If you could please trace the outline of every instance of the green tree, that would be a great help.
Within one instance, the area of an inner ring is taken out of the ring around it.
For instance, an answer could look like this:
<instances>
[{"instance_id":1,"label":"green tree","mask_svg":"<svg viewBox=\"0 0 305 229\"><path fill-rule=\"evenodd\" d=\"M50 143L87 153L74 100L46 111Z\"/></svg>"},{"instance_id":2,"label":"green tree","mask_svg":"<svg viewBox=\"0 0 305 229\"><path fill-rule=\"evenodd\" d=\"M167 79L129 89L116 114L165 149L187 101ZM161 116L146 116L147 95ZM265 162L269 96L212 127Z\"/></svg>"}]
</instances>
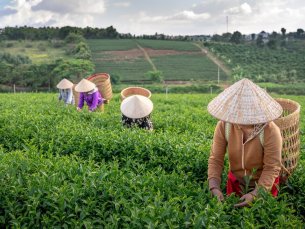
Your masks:
<instances>
[{"instance_id":1,"label":"green tree","mask_svg":"<svg viewBox=\"0 0 305 229\"><path fill-rule=\"evenodd\" d=\"M300 28L298 30L297 28L296 37L297 38L302 39L300 38L305 37L304 30Z\"/></svg>"},{"instance_id":2,"label":"green tree","mask_svg":"<svg viewBox=\"0 0 305 229\"><path fill-rule=\"evenodd\" d=\"M285 28L281 28L281 32L283 37L285 37L286 33L286 29Z\"/></svg>"},{"instance_id":3,"label":"green tree","mask_svg":"<svg viewBox=\"0 0 305 229\"><path fill-rule=\"evenodd\" d=\"M81 42L76 45L76 46L72 51L73 55L74 53L75 58L80 59L87 59L87 60L91 59L91 51L88 45L84 42Z\"/></svg>"},{"instance_id":4,"label":"green tree","mask_svg":"<svg viewBox=\"0 0 305 229\"><path fill-rule=\"evenodd\" d=\"M235 31L232 36L230 40L230 42L237 43L235 44L240 44L242 40L242 35L239 31Z\"/></svg>"},{"instance_id":5,"label":"green tree","mask_svg":"<svg viewBox=\"0 0 305 229\"><path fill-rule=\"evenodd\" d=\"M53 73L54 77L57 77L57 79L67 78L72 80L73 81L77 82L81 80L83 78L87 76L92 74L94 71L94 65L91 61L87 60L79 59L73 59L65 60L59 59L56 64L57 66L54 68Z\"/></svg>"},{"instance_id":6,"label":"green tree","mask_svg":"<svg viewBox=\"0 0 305 229\"><path fill-rule=\"evenodd\" d=\"M260 47L264 47L264 43L262 35L259 35L256 41L257 46Z\"/></svg>"},{"instance_id":7,"label":"green tree","mask_svg":"<svg viewBox=\"0 0 305 229\"><path fill-rule=\"evenodd\" d=\"M149 71L145 74L151 81L156 82L158 82L159 83L164 81L163 74L161 71Z\"/></svg>"},{"instance_id":8,"label":"green tree","mask_svg":"<svg viewBox=\"0 0 305 229\"><path fill-rule=\"evenodd\" d=\"M85 42L85 40L83 36L78 34L72 33L70 33L65 39L66 43L76 43Z\"/></svg>"}]
</instances>

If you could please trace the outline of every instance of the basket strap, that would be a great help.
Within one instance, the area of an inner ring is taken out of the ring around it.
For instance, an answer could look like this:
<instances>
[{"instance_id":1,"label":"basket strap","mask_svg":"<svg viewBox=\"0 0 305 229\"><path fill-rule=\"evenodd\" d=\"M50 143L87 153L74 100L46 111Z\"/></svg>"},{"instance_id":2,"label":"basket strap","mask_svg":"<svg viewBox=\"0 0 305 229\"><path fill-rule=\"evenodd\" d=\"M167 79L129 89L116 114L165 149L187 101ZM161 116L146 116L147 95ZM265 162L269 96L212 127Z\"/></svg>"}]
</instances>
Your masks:
<instances>
[{"instance_id":1,"label":"basket strap","mask_svg":"<svg viewBox=\"0 0 305 229\"><path fill-rule=\"evenodd\" d=\"M289 177L291 174L288 170L282 163L281 161L281 167L288 175Z\"/></svg>"},{"instance_id":2,"label":"basket strap","mask_svg":"<svg viewBox=\"0 0 305 229\"><path fill-rule=\"evenodd\" d=\"M262 130L259 134L259 139L262 146L263 148L264 146L264 130Z\"/></svg>"},{"instance_id":3,"label":"basket strap","mask_svg":"<svg viewBox=\"0 0 305 229\"><path fill-rule=\"evenodd\" d=\"M231 128L231 124L227 122L225 124L225 138L228 143ZM263 148L264 144L264 128L261 132L260 130L259 137L259 139L262 146Z\"/></svg>"},{"instance_id":4,"label":"basket strap","mask_svg":"<svg viewBox=\"0 0 305 229\"><path fill-rule=\"evenodd\" d=\"M231 125L230 123L226 122L225 123L225 138L228 143L230 133Z\"/></svg>"}]
</instances>

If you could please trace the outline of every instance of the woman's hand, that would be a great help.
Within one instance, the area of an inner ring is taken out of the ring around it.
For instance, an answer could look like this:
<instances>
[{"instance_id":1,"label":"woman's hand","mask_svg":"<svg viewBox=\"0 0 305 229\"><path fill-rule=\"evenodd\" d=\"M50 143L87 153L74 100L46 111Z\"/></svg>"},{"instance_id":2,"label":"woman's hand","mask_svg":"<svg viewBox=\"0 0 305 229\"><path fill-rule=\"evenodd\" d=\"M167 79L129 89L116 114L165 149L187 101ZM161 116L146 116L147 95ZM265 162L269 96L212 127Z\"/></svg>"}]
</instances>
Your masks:
<instances>
[{"instance_id":1,"label":"woman's hand","mask_svg":"<svg viewBox=\"0 0 305 229\"><path fill-rule=\"evenodd\" d=\"M222 202L224 199L223 193L217 188L213 188L211 191L213 196L216 196L218 200L218 201Z\"/></svg>"},{"instance_id":2,"label":"woman's hand","mask_svg":"<svg viewBox=\"0 0 305 229\"><path fill-rule=\"evenodd\" d=\"M81 109L82 108L77 107L77 111L79 111L80 113Z\"/></svg>"},{"instance_id":3,"label":"woman's hand","mask_svg":"<svg viewBox=\"0 0 305 229\"><path fill-rule=\"evenodd\" d=\"M256 196L253 192L249 192L251 193L248 193L244 195L240 198L240 201L244 201L240 203L234 205L234 207L242 207L249 206L249 204L253 202Z\"/></svg>"},{"instance_id":4,"label":"woman's hand","mask_svg":"<svg viewBox=\"0 0 305 229\"><path fill-rule=\"evenodd\" d=\"M220 189L220 180L219 182L216 178L213 178L209 179L209 190L211 191L212 195L217 197L218 201L220 201L220 202L224 200L224 198L223 194Z\"/></svg>"}]
</instances>

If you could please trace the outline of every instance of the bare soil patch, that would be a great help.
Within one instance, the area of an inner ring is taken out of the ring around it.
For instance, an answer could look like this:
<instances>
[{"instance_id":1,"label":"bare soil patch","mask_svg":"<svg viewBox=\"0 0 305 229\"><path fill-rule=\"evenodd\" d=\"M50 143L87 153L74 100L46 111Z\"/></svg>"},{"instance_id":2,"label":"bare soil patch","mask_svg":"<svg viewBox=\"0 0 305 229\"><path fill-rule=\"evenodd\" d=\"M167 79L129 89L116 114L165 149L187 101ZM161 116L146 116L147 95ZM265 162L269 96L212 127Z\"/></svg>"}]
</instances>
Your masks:
<instances>
[{"instance_id":1,"label":"bare soil patch","mask_svg":"<svg viewBox=\"0 0 305 229\"><path fill-rule=\"evenodd\" d=\"M104 54L106 56L97 58L98 60L115 61L121 61L132 60L145 57L143 51L139 49L129 49L131 50L115 51L108 51L100 52L100 54ZM150 57L151 57L170 55L193 54L200 53L202 53L200 51L196 52L192 51L186 51L166 50L156 50L148 48L143 48Z\"/></svg>"}]
</instances>

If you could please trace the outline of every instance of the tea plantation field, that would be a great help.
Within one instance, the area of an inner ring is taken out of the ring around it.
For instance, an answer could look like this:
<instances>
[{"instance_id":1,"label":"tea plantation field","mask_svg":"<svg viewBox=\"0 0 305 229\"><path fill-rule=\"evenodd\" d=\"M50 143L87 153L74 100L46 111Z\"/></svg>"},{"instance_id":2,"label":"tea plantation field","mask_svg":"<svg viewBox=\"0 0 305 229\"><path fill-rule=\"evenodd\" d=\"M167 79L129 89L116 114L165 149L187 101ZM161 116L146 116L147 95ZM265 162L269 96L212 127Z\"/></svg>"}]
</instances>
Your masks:
<instances>
[{"instance_id":1,"label":"tea plantation field","mask_svg":"<svg viewBox=\"0 0 305 229\"><path fill-rule=\"evenodd\" d=\"M302 156L297 170L289 180L289 185L282 186L279 197L275 199L268 194L264 194L256 200L251 208L236 209L232 206L239 200L233 196L227 198L223 204L210 196L207 183L207 163L215 125L217 121L208 114L206 107L214 95L196 94L190 95L170 94L166 97L160 94L153 94L152 99L154 106L152 117L155 129L152 133L137 129L125 129L120 124L120 103L118 93L106 108L104 113L77 112L74 106L66 107L57 101L57 94L0 94L0 183L0 227L29 228L166 228L304 228L305 220L305 189L304 122L301 123ZM305 97L288 96L292 99L304 105ZM225 180L226 171L222 176Z\"/></svg>"},{"instance_id":2,"label":"tea plantation field","mask_svg":"<svg viewBox=\"0 0 305 229\"><path fill-rule=\"evenodd\" d=\"M162 72L165 80L176 80L187 81L191 80L212 81L217 81L218 72L218 68L206 55L202 53L200 49L191 42L179 41L153 40L139 40L131 39L115 40L101 39L99 40L89 40L87 41L92 52L92 59L95 65L95 72L107 72L111 75L119 75L122 81L138 81L149 80L151 79L145 75L149 71L153 71L154 69L145 57L145 55L149 56L154 65L157 70ZM220 68L220 80L228 80L229 78ZM145 53L139 48L140 45L145 51Z\"/></svg>"}]
</instances>

